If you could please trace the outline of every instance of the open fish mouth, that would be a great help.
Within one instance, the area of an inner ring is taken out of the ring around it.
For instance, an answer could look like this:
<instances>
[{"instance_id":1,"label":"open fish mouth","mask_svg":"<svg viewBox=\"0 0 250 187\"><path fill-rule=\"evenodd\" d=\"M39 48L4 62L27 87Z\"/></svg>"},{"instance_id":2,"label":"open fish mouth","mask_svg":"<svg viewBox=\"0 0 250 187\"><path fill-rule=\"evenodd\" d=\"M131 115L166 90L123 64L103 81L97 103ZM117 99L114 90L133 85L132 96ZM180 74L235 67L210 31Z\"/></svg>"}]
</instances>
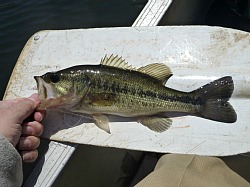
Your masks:
<instances>
[{"instance_id":1,"label":"open fish mouth","mask_svg":"<svg viewBox=\"0 0 250 187\"><path fill-rule=\"evenodd\" d=\"M36 109L41 110L52 108L54 107L52 106L58 106L61 102L61 100L55 97L54 93L53 95L53 90L51 86L47 83L45 82L41 76L34 76L35 81L36 80L38 92L38 95L41 102L40 106Z\"/></svg>"},{"instance_id":2,"label":"open fish mouth","mask_svg":"<svg viewBox=\"0 0 250 187\"><path fill-rule=\"evenodd\" d=\"M51 83L48 83L45 81L43 76L34 76L35 81L36 80L38 92L38 95L41 102L39 107L37 108L42 110L46 109L50 109L59 107L64 106L71 106L72 104L72 102L74 106L76 101L77 103L79 100L78 98L75 102L75 98L71 99L69 95L63 96L61 96L57 95L57 93L55 89Z\"/></svg>"},{"instance_id":3,"label":"open fish mouth","mask_svg":"<svg viewBox=\"0 0 250 187\"><path fill-rule=\"evenodd\" d=\"M35 79L37 84L38 94L40 99L47 99L54 98L54 96L51 86L44 81L40 76L34 76L34 80Z\"/></svg>"}]
</instances>

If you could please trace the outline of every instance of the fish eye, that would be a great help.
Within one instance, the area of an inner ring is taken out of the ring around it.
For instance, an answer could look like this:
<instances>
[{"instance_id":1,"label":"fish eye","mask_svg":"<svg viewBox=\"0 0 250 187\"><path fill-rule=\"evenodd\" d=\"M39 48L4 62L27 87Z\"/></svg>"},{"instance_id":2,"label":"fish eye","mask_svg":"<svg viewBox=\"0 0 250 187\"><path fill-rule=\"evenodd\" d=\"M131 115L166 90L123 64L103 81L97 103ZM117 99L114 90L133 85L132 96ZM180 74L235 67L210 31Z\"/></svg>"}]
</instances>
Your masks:
<instances>
[{"instance_id":1,"label":"fish eye","mask_svg":"<svg viewBox=\"0 0 250 187\"><path fill-rule=\"evenodd\" d=\"M51 82L54 83L56 83L60 81L60 77L56 74L51 74L49 77Z\"/></svg>"}]
</instances>

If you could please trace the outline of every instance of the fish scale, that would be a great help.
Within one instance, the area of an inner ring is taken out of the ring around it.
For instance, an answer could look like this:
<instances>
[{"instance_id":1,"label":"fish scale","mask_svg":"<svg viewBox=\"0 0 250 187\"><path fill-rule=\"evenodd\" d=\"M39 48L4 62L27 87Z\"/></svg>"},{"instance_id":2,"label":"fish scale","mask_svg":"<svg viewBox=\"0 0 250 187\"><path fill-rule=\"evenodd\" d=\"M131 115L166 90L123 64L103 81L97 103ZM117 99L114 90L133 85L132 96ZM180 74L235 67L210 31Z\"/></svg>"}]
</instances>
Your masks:
<instances>
[{"instance_id":1,"label":"fish scale","mask_svg":"<svg viewBox=\"0 0 250 187\"><path fill-rule=\"evenodd\" d=\"M200 99L196 99L193 95L171 89L164 86L157 80L147 75L142 75L142 73L134 71L127 72L121 69L114 68L98 65L100 66L91 66L87 67L93 71L86 71L85 74L90 80L90 90L81 104L76 111L81 110L85 110L91 112L101 112L123 116L151 115L162 112L174 111L189 112L194 112L201 107L200 103L195 101ZM101 94L108 97L110 94L115 96L105 102L97 102ZM115 105L117 109L116 111L113 110ZM95 104L93 107L93 101Z\"/></svg>"}]
</instances>

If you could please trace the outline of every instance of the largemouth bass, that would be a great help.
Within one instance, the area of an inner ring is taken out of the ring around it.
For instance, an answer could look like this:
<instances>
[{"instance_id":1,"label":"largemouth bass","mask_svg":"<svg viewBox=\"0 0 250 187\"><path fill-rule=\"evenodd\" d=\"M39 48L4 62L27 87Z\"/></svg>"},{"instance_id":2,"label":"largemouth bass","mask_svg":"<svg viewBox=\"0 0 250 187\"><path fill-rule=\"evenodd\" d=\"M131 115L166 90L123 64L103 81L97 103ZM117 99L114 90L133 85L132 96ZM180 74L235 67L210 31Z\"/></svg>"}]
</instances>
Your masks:
<instances>
[{"instance_id":1,"label":"largemouth bass","mask_svg":"<svg viewBox=\"0 0 250 187\"><path fill-rule=\"evenodd\" d=\"M152 130L158 132L162 132L166 130L171 126L172 120L163 114L167 112L180 112L221 122L230 123L234 123L237 119L236 113L228 101L231 96L234 89L234 85L232 77L228 76L218 79L191 92L183 92L166 87L165 84L172 75L170 68L164 64L158 63L150 64L146 66L136 69L129 65L121 58L112 55L109 57L105 56L101 61L100 65L82 65L72 67L55 72L49 72L41 76L34 76L37 83L38 91L41 102L40 109L46 109L61 108L74 112L83 113L92 115L96 125L107 132L110 132L109 123L106 114L109 114L126 117L135 117L137 121Z\"/></svg>"}]
</instances>

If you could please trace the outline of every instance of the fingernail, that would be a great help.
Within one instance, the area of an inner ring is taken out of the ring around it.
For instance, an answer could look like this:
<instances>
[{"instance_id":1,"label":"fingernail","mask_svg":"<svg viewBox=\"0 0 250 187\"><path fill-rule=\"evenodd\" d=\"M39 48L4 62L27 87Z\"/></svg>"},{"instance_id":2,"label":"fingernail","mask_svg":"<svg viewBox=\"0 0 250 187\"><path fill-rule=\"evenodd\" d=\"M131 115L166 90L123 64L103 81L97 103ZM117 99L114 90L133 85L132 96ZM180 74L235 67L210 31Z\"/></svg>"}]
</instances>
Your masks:
<instances>
[{"instance_id":1,"label":"fingernail","mask_svg":"<svg viewBox=\"0 0 250 187\"><path fill-rule=\"evenodd\" d=\"M29 126L27 126L26 131L27 131L26 134L31 135L33 135L33 128Z\"/></svg>"},{"instance_id":2,"label":"fingernail","mask_svg":"<svg viewBox=\"0 0 250 187\"><path fill-rule=\"evenodd\" d=\"M35 102L37 102L38 99L37 94L33 94L29 97L28 98Z\"/></svg>"},{"instance_id":3,"label":"fingernail","mask_svg":"<svg viewBox=\"0 0 250 187\"><path fill-rule=\"evenodd\" d=\"M29 153L25 153L23 156L23 161L26 161L31 159L31 154Z\"/></svg>"},{"instance_id":4,"label":"fingernail","mask_svg":"<svg viewBox=\"0 0 250 187\"><path fill-rule=\"evenodd\" d=\"M31 144L30 140L26 138L24 139L20 139L20 144L19 142L20 148L30 148Z\"/></svg>"},{"instance_id":5,"label":"fingernail","mask_svg":"<svg viewBox=\"0 0 250 187\"><path fill-rule=\"evenodd\" d=\"M28 98L36 103L36 105L39 105L40 103L39 99L37 94L33 94L29 97Z\"/></svg>"},{"instance_id":6,"label":"fingernail","mask_svg":"<svg viewBox=\"0 0 250 187\"><path fill-rule=\"evenodd\" d=\"M41 116L38 122L41 122L43 120L44 116L45 115Z\"/></svg>"}]
</instances>

